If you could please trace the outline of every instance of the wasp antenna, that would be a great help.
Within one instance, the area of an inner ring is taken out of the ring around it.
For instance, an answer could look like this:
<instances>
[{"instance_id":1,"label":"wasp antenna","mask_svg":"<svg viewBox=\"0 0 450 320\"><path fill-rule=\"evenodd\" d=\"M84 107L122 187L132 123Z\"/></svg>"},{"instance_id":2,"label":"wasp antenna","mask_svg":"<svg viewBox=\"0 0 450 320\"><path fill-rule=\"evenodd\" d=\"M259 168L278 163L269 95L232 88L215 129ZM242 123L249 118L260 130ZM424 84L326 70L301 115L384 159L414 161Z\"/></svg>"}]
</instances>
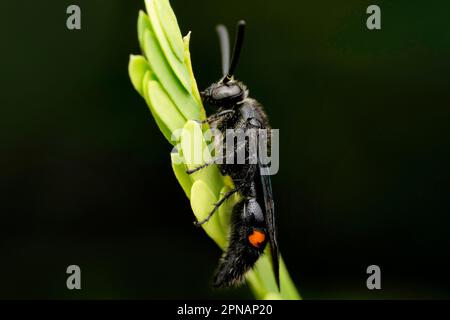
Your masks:
<instances>
[{"instance_id":1,"label":"wasp antenna","mask_svg":"<svg viewBox=\"0 0 450 320\"><path fill-rule=\"evenodd\" d=\"M218 33L220 44L221 53L222 65L222 70L224 78L226 76L229 69L230 59L230 50L229 35L227 29L224 25L221 24L216 27L217 34Z\"/></svg>"},{"instance_id":2,"label":"wasp antenna","mask_svg":"<svg viewBox=\"0 0 450 320\"><path fill-rule=\"evenodd\" d=\"M238 63L244 39L245 31L246 24L244 20L240 20L237 25L237 27L235 43L230 67L226 76L224 80L225 83L229 81L233 76Z\"/></svg>"}]
</instances>

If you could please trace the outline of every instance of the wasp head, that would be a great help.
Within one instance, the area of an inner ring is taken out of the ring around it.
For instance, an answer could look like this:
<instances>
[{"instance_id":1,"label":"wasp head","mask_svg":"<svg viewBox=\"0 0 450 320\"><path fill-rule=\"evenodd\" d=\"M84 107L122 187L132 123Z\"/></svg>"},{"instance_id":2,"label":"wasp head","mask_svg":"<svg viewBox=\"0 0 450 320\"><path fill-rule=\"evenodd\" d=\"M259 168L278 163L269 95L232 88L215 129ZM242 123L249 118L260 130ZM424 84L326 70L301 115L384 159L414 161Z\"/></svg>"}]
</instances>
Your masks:
<instances>
[{"instance_id":1,"label":"wasp head","mask_svg":"<svg viewBox=\"0 0 450 320\"><path fill-rule=\"evenodd\" d=\"M246 86L242 83L233 79L226 82L223 80L220 81L211 85L201 93L202 98L203 102L214 107L229 108L234 106L245 99L248 95L248 91Z\"/></svg>"}]
</instances>

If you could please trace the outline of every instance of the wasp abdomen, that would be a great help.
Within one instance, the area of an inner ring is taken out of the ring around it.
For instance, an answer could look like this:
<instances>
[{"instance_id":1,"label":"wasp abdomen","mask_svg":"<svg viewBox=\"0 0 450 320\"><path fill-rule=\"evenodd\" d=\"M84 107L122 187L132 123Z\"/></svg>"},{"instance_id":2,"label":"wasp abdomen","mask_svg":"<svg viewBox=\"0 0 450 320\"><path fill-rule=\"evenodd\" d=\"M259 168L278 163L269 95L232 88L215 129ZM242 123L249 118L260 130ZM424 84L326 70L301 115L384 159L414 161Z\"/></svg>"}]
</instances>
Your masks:
<instances>
[{"instance_id":1,"label":"wasp abdomen","mask_svg":"<svg viewBox=\"0 0 450 320\"><path fill-rule=\"evenodd\" d=\"M241 282L246 272L253 267L255 263L263 252L267 242L266 230L262 210L255 198L246 198L234 207L232 215L232 224L229 245L221 259L213 281L213 287L225 287L234 285Z\"/></svg>"}]
</instances>

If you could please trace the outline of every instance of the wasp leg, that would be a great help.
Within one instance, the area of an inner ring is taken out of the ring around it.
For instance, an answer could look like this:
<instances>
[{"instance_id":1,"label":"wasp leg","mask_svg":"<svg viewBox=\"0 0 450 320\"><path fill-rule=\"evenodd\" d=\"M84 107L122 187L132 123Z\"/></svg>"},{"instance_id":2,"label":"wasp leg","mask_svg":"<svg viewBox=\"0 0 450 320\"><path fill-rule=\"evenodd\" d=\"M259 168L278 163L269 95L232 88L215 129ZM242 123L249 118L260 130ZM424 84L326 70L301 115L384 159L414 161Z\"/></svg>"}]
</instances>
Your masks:
<instances>
[{"instance_id":1,"label":"wasp leg","mask_svg":"<svg viewBox=\"0 0 450 320\"><path fill-rule=\"evenodd\" d=\"M241 189L244 185L240 185L234 189L225 193L223 197L216 203L215 202L213 210L209 213L207 217L200 221L196 221L193 223L197 226L200 226L205 223L208 222L220 206L230 197L235 193Z\"/></svg>"},{"instance_id":2,"label":"wasp leg","mask_svg":"<svg viewBox=\"0 0 450 320\"><path fill-rule=\"evenodd\" d=\"M212 160L207 162L206 162L203 164L195 168L186 170L186 173L189 175L194 173L214 163L216 161Z\"/></svg>"},{"instance_id":3,"label":"wasp leg","mask_svg":"<svg viewBox=\"0 0 450 320\"><path fill-rule=\"evenodd\" d=\"M202 120L194 120L197 124L201 124L199 125L205 124L209 122L209 118Z\"/></svg>"},{"instance_id":4,"label":"wasp leg","mask_svg":"<svg viewBox=\"0 0 450 320\"><path fill-rule=\"evenodd\" d=\"M228 110L224 110L210 116L207 120L208 122L221 119L221 118L228 117L232 116L235 112L235 110L233 109L226 109Z\"/></svg>"},{"instance_id":5,"label":"wasp leg","mask_svg":"<svg viewBox=\"0 0 450 320\"><path fill-rule=\"evenodd\" d=\"M219 120L225 117L229 117L236 112L232 109L226 109L228 110L224 110L212 115L207 118L203 120L195 120L198 124L202 124L209 123L213 121Z\"/></svg>"},{"instance_id":6,"label":"wasp leg","mask_svg":"<svg viewBox=\"0 0 450 320\"><path fill-rule=\"evenodd\" d=\"M217 162L219 160L224 158L222 157L216 157L212 159L199 166L192 169L185 170L187 171L185 172L189 175L194 173L204 168Z\"/></svg>"},{"instance_id":7,"label":"wasp leg","mask_svg":"<svg viewBox=\"0 0 450 320\"><path fill-rule=\"evenodd\" d=\"M219 157L215 157L201 165L192 169L185 170L187 171L185 172L189 175L194 173L206 167L215 163L220 160L224 161L224 157L222 156L217 156Z\"/></svg>"}]
</instances>

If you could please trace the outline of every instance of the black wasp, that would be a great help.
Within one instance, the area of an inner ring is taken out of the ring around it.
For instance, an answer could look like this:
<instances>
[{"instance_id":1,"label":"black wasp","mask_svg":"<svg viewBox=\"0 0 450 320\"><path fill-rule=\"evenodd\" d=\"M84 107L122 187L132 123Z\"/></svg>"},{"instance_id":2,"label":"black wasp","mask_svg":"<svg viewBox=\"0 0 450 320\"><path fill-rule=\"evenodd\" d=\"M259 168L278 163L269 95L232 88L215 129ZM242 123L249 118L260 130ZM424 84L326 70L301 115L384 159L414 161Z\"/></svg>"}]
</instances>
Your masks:
<instances>
[{"instance_id":1,"label":"black wasp","mask_svg":"<svg viewBox=\"0 0 450 320\"><path fill-rule=\"evenodd\" d=\"M229 244L221 259L213 280L213 287L222 287L231 286L241 282L245 273L253 266L263 252L267 243L269 241L276 282L279 288L279 258L275 226L274 209L270 176L261 173L265 169L259 160L251 163L239 164L231 164L225 163L219 165L222 174L231 176L236 188L223 195L207 218L195 224L200 225L207 222L222 203L234 193L239 192L242 199L233 209L231 220L231 226ZM225 27L221 25L217 27L221 46L223 78L216 83L214 83L201 93L202 99L205 104L218 110L206 120L212 128L217 129L223 133L227 129L239 129L244 131L259 132L259 128L270 130L267 117L261 104L248 96L249 92L246 86L242 82L235 80L233 75L237 65L243 43L245 30L245 21L240 21L238 25L231 63L229 57L229 40L228 33ZM207 163L192 170L188 170L189 175L205 167L211 163ZM237 153L241 147L237 145L231 152ZM244 147L248 151L247 143Z\"/></svg>"}]
</instances>

